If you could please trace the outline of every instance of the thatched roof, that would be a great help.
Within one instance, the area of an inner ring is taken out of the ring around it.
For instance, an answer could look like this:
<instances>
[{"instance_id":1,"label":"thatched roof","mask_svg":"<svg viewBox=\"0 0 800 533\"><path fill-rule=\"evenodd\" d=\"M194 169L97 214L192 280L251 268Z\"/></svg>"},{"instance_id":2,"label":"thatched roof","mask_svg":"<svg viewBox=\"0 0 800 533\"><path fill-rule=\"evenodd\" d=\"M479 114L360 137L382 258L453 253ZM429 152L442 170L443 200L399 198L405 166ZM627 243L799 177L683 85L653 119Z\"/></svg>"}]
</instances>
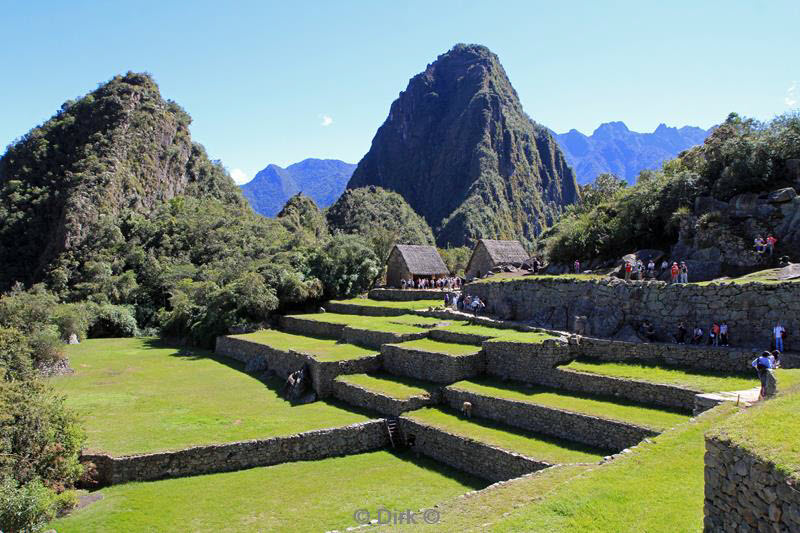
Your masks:
<instances>
[{"instance_id":1,"label":"thatched roof","mask_svg":"<svg viewBox=\"0 0 800 533\"><path fill-rule=\"evenodd\" d=\"M438 252L434 246L420 245L402 245L398 244L393 248L398 251L412 275L443 275L450 273Z\"/></svg>"},{"instance_id":2,"label":"thatched roof","mask_svg":"<svg viewBox=\"0 0 800 533\"><path fill-rule=\"evenodd\" d=\"M523 263L527 261L530 257L520 242L516 240L498 240L482 239L478 242L484 245L493 263L498 264Z\"/></svg>"}]
</instances>

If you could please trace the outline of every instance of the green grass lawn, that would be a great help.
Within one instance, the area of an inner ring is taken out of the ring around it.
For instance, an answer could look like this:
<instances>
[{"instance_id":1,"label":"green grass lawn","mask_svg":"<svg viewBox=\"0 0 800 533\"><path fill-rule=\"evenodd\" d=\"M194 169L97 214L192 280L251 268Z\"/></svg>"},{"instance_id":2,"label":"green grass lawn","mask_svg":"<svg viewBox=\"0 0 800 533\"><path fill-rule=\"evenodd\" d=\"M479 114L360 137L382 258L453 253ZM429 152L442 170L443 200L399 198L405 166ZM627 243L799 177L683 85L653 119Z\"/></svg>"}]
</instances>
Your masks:
<instances>
[{"instance_id":1,"label":"green grass lawn","mask_svg":"<svg viewBox=\"0 0 800 533\"><path fill-rule=\"evenodd\" d=\"M725 278L716 280L700 282L696 282L697 285L707 285L711 283L733 283L737 284L758 283L771 284L789 282L800 282L798 278L787 280L782 280L778 279L781 268L773 268L754 272L735 278Z\"/></svg>"},{"instance_id":2,"label":"green grass lawn","mask_svg":"<svg viewBox=\"0 0 800 533\"><path fill-rule=\"evenodd\" d=\"M327 313L292 315L296 318L311 320L332 324L340 324L360 329L385 332L398 333L418 333L426 330L424 328L415 326L412 324L430 324L429 320L425 317L417 317L413 315L402 315L398 317L376 317L359 315L341 314L325 312Z\"/></svg>"},{"instance_id":3,"label":"green grass lawn","mask_svg":"<svg viewBox=\"0 0 800 533\"><path fill-rule=\"evenodd\" d=\"M759 382L755 372L744 374L737 374L709 371L692 370L647 364L631 363L601 362L586 360L579 360L559 368L601 375L621 378L641 380L650 382L684 387L704 392L732 391L743 390L759 386Z\"/></svg>"},{"instance_id":4,"label":"green grass lawn","mask_svg":"<svg viewBox=\"0 0 800 533\"><path fill-rule=\"evenodd\" d=\"M470 355L479 352L481 348L473 345L459 344L436 341L426 338L395 344L393 345L409 349L455 356Z\"/></svg>"},{"instance_id":5,"label":"green grass lawn","mask_svg":"<svg viewBox=\"0 0 800 533\"><path fill-rule=\"evenodd\" d=\"M79 412L87 432L89 449L119 455L178 449L190 446L291 434L316 429L346 425L367 420L366 416L322 401L293 407L279 396L280 380L266 384L244 373L242 365L207 351L168 347L148 338L121 339L94 339L64 347L75 374L50 379L57 390L66 396L68 405Z\"/></svg>"},{"instance_id":6,"label":"green grass lawn","mask_svg":"<svg viewBox=\"0 0 800 533\"><path fill-rule=\"evenodd\" d=\"M240 335L236 335L232 337L267 345L279 350L292 350L312 355L316 359L320 361L336 361L347 360L376 355L376 351L360 347L352 344L342 343L335 340L318 338L282 332L276 330L266 329L252 333Z\"/></svg>"},{"instance_id":7,"label":"green grass lawn","mask_svg":"<svg viewBox=\"0 0 800 533\"><path fill-rule=\"evenodd\" d=\"M797 417L800 410L800 386L795 384L790 388L779 393L776 398L759 402L747 409L735 414L711 433L731 440L737 445L768 462L774 463L784 474L792 476L795 480L800 480L800 424Z\"/></svg>"},{"instance_id":8,"label":"green grass lawn","mask_svg":"<svg viewBox=\"0 0 800 533\"><path fill-rule=\"evenodd\" d=\"M422 396L427 395L436 388L435 384L405 377L400 377L387 374L352 374L338 376L336 380L356 385L373 392L397 399L404 400L414 396Z\"/></svg>"},{"instance_id":9,"label":"green grass lawn","mask_svg":"<svg viewBox=\"0 0 800 533\"><path fill-rule=\"evenodd\" d=\"M507 340L538 343L547 338L552 338L556 335L544 332L524 332L511 329L501 328L497 328L479 324L473 324L467 321L461 321L437 328L459 333L478 335L495 339Z\"/></svg>"},{"instance_id":10,"label":"green grass lawn","mask_svg":"<svg viewBox=\"0 0 800 533\"><path fill-rule=\"evenodd\" d=\"M442 293L442 298L425 300L401 301L375 300L364 298L356 298L345 300L335 300L331 303L349 304L373 307L397 309L420 310L426 310L431 307L440 307L444 305L444 293Z\"/></svg>"},{"instance_id":11,"label":"green grass lawn","mask_svg":"<svg viewBox=\"0 0 800 533\"><path fill-rule=\"evenodd\" d=\"M488 420L476 418L467 419L451 411L434 408L424 408L402 415L420 423L440 428L459 435L543 461L553 463L566 463L595 462L601 460L606 454L601 450L577 443L546 436L515 428Z\"/></svg>"},{"instance_id":12,"label":"green grass lawn","mask_svg":"<svg viewBox=\"0 0 800 533\"><path fill-rule=\"evenodd\" d=\"M580 533L652 533L701 532L703 527L704 483L704 432L724 420L734 409L732 405L723 405L638 446L634 451L601 466L581 467L570 466L551 469L476 494L469 498L454 498L439 505L442 520L434 526L421 525L397 528L401 531L517 532Z\"/></svg>"},{"instance_id":13,"label":"green grass lawn","mask_svg":"<svg viewBox=\"0 0 800 533\"><path fill-rule=\"evenodd\" d=\"M101 489L103 499L48 525L62 533L165 531L228 531L232 532L271 531L300 532L339 529L355 526L354 511L367 508L375 517L380 507L396 511L415 510L486 485L482 481L423 458L417 459L408 454L394 455L387 450L315 461L289 463L234 472L142 483L132 483Z\"/></svg>"},{"instance_id":14,"label":"green grass lawn","mask_svg":"<svg viewBox=\"0 0 800 533\"><path fill-rule=\"evenodd\" d=\"M672 427L687 420L688 416L668 409L649 407L617 399L610 399L578 393L545 388L511 384L491 379L461 381L449 386L452 388L504 399L520 401L543 406L566 410L599 417L626 422L661 430Z\"/></svg>"}]
</instances>

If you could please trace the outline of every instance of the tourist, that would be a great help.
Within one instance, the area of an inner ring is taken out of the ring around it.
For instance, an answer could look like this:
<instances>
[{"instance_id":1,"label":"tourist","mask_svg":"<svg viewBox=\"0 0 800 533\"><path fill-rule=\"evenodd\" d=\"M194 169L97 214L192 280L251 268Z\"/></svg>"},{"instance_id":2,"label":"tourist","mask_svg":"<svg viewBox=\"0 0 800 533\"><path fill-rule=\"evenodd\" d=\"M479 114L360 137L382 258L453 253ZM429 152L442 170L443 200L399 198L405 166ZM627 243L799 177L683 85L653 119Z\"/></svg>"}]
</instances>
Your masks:
<instances>
[{"instance_id":1,"label":"tourist","mask_svg":"<svg viewBox=\"0 0 800 533\"><path fill-rule=\"evenodd\" d=\"M479 314L485 306L478 296L476 296L473 300L471 305L475 317L478 317Z\"/></svg>"},{"instance_id":2,"label":"tourist","mask_svg":"<svg viewBox=\"0 0 800 533\"><path fill-rule=\"evenodd\" d=\"M759 236L758 236L754 239L754 243L755 249L758 254L762 254L764 252L764 248L765 244L763 239Z\"/></svg>"},{"instance_id":3,"label":"tourist","mask_svg":"<svg viewBox=\"0 0 800 533\"><path fill-rule=\"evenodd\" d=\"M720 345L725 347L729 346L728 333L728 327L727 322L723 320L720 325Z\"/></svg>"},{"instance_id":4,"label":"tourist","mask_svg":"<svg viewBox=\"0 0 800 533\"><path fill-rule=\"evenodd\" d=\"M669 268L669 264L666 258L662 260L662 261L659 274L659 277L661 277L667 272Z\"/></svg>"},{"instance_id":5,"label":"tourist","mask_svg":"<svg viewBox=\"0 0 800 533\"><path fill-rule=\"evenodd\" d=\"M574 270L575 274L579 274L580 272L580 261L576 259L574 263Z\"/></svg>"},{"instance_id":6,"label":"tourist","mask_svg":"<svg viewBox=\"0 0 800 533\"><path fill-rule=\"evenodd\" d=\"M696 326L693 331L693 335L691 340L691 344L699 344L702 342L703 334L703 329L698 326Z\"/></svg>"},{"instance_id":7,"label":"tourist","mask_svg":"<svg viewBox=\"0 0 800 533\"><path fill-rule=\"evenodd\" d=\"M781 352L784 352L784 339L786 331L779 320L773 330L775 341L775 349Z\"/></svg>"},{"instance_id":8,"label":"tourist","mask_svg":"<svg viewBox=\"0 0 800 533\"><path fill-rule=\"evenodd\" d=\"M649 278L651 279L655 277L655 263L652 258L651 258L647 265L648 277Z\"/></svg>"},{"instance_id":9,"label":"tourist","mask_svg":"<svg viewBox=\"0 0 800 533\"><path fill-rule=\"evenodd\" d=\"M444 295L444 304L445 308L449 306L450 304L450 294L449 292L445 292Z\"/></svg>"},{"instance_id":10,"label":"tourist","mask_svg":"<svg viewBox=\"0 0 800 533\"><path fill-rule=\"evenodd\" d=\"M640 334L649 342L655 341L656 334L655 329L652 324L649 320L644 320L640 328Z\"/></svg>"},{"instance_id":11,"label":"tourist","mask_svg":"<svg viewBox=\"0 0 800 533\"><path fill-rule=\"evenodd\" d=\"M772 366L772 368L779 368L781 365L781 352L777 350L773 350L771 354Z\"/></svg>"},{"instance_id":12,"label":"tourist","mask_svg":"<svg viewBox=\"0 0 800 533\"><path fill-rule=\"evenodd\" d=\"M407 280L403 279L401 281L401 289L405 290L406 286L406 281Z\"/></svg>"},{"instance_id":13,"label":"tourist","mask_svg":"<svg viewBox=\"0 0 800 533\"><path fill-rule=\"evenodd\" d=\"M678 277L680 272L680 269L677 263L678 262L673 262L671 269L671 281L672 283L676 283L678 281Z\"/></svg>"},{"instance_id":14,"label":"tourist","mask_svg":"<svg viewBox=\"0 0 800 533\"><path fill-rule=\"evenodd\" d=\"M713 346L718 346L719 344L720 327L717 322L713 322L709 334L709 344Z\"/></svg>"},{"instance_id":15,"label":"tourist","mask_svg":"<svg viewBox=\"0 0 800 533\"><path fill-rule=\"evenodd\" d=\"M678 328L676 336L676 342L679 344L684 344L685 342L686 332L686 328L683 322L682 321L678 323Z\"/></svg>"},{"instance_id":16,"label":"tourist","mask_svg":"<svg viewBox=\"0 0 800 533\"><path fill-rule=\"evenodd\" d=\"M767 252L770 257L772 257L774 253L774 248L777 241L777 240L773 235L769 235L766 240L766 246Z\"/></svg>"},{"instance_id":17,"label":"tourist","mask_svg":"<svg viewBox=\"0 0 800 533\"><path fill-rule=\"evenodd\" d=\"M772 368L772 354L768 351L764 351L760 356L753 360L751 364L757 371L759 379L761 383L761 388L759 396L759 399L764 399L767 395L767 383L769 372Z\"/></svg>"},{"instance_id":18,"label":"tourist","mask_svg":"<svg viewBox=\"0 0 800 533\"><path fill-rule=\"evenodd\" d=\"M624 266L625 270L625 279L626 281L630 281L631 272L632 270L632 266L630 262L626 261Z\"/></svg>"},{"instance_id":19,"label":"tourist","mask_svg":"<svg viewBox=\"0 0 800 533\"><path fill-rule=\"evenodd\" d=\"M688 283L688 268L685 262L681 261L680 274L680 282L683 283Z\"/></svg>"},{"instance_id":20,"label":"tourist","mask_svg":"<svg viewBox=\"0 0 800 533\"><path fill-rule=\"evenodd\" d=\"M533 261L532 266L533 272L535 275L538 274L540 266L540 264L537 258L534 258Z\"/></svg>"}]
</instances>

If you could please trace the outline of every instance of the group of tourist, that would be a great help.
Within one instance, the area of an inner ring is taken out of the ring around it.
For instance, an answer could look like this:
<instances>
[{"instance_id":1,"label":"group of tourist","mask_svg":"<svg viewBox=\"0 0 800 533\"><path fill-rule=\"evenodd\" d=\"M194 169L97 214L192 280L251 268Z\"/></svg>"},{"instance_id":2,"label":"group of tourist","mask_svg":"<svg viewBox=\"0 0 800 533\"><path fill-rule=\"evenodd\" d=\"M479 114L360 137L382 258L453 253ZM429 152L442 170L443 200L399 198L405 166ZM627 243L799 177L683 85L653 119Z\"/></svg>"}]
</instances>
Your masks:
<instances>
[{"instance_id":1,"label":"group of tourist","mask_svg":"<svg viewBox=\"0 0 800 533\"><path fill-rule=\"evenodd\" d=\"M755 250L758 254L765 254L765 253L771 257L774 253L775 244L777 243L777 239L772 235L770 235L765 239L758 235L754 240L754 244Z\"/></svg>"},{"instance_id":2,"label":"group of tourist","mask_svg":"<svg viewBox=\"0 0 800 533\"><path fill-rule=\"evenodd\" d=\"M714 346L729 346L729 327L726 321L718 322L714 321L709 328L707 339L707 344ZM688 343L698 345L706 343L703 330L698 324L693 329L691 336ZM685 344L687 339L687 329L684 323L680 322L675 336L677 344Z\"/></svg>"},{"instance_id":3,"label":"group of tourist","mask_svg":"<svg viewBox=\"0 0 800 533\"><path fill-rule=\"evenodd\" d=\"M688 265L683 261L679 262L673 262L671 266L665 258L662 262L659 269L657 271L655 261L651 258L646 265L641 259L635 259L631 261L625 261L624 267L625 280L628 281L632 280L657 279L663 276L666 271L670 274L670 281L673 283L688 283Z\"/></svg>"},{"instance_id":4,"label":"group of tourist","mask_svg":"<svg viewBox=\"0 0 800 533\"><path fill-rule=\"evenodd\" d=\"M473 313L476 317L485 310L486 304L477 296L464 295L460 293L451 294L449 293L445 293L444 300L445 307L452 307L454 310Z\"/></svg>"},{"instance_id":5,"label":"group of tourist","mask_svg":"<svg viewBox=\"0 0 800 533\"><path fill-rule=\"evenodd\" d=\"M434 279L424 278L418 278L410 280L405 279L401 280L401 289L429 289L452 290L460 289L462 285L462 279L459 277L443 277Z\"/></svg>"}]
</instances>

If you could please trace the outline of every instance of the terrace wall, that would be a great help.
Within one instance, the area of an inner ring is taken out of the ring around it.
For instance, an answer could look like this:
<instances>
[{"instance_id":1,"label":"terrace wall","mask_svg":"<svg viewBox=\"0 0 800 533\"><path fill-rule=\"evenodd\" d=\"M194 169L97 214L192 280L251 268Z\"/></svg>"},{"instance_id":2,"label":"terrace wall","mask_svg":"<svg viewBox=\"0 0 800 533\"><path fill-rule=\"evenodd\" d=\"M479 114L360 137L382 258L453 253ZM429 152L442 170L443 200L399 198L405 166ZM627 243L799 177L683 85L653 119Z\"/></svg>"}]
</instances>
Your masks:
<instances>
[{"instance_id":1,"label":"terrace wall","mask_svg":"<svg viewBox=\"0 0 800 533\"><path fill-rule=\"evenodd\" d=\"M347 303L327 302L324 307L329 312L345 314L352 314L366 316L398 316L411 313L411 311L407 309L381 307L366 305L360 305L356 303Z\"/></svg>"},{"instance_id":2,"label":"terrace wall","mask_svg":"<svg viewBox=\"0 0 800 533\"><path fill-rule=\"evenodd\" d=\"M433 459L491 482L503 481L552 466L551 464L508 451L468 438L450 433L441 429L419 423L406 417L400 417L399 426L405 441L412 435L414 442L412 449Z\"/></svg>"},{"instance_id":3,"label":"terrace wall","mask_svg":"<svg viewBox=\"0 0 800 533\"><path fill-rule=\"evenodd\" d=\"M483 343L483 349L486 355L486 372L490 375L506 379L531 383L537 383L540 376L544 373L551 372L556 366L574 360L572 341L568 342L562 338L545 339L540 344L494 340Z\"/></svg>"},{"instance_id":4,"label":"terrace wall","mask_svg":"<svg viewBox=\"0 0 800 533\"><path fill-rule=\"evenodd\" d=\"M431 404L438 403L439 394L437 392L400 399L369 390L352 383L339 380L334 380L332 384L332 392L334 397L351 405L366 408L388 416L398 416L404 412L414 410Z\"/></svg>"},{"instance_id":5,"label":"terrace wall","mask_svg":"<svg viewBox=\"0 0 800 533\"><path fill-rule=\"evenodd\" d=\"M411 333L397 333L377 331L357 328L348 326L343 329L343 338L346 342L363 346L378 350L380 350L382 345L392 343L398 343L425 338L429 333L426 331Z\"/></svg>"},{"instance_id":6,"label":"terrace wall","mask_svg":"<svg viewBox=\"0 0 800 533\"><path fill-rule=\"evenodd\" d=\"M338 339L342 338L345 324L335 324L327 323L322 321L304 318L301 316L281 316L280 321L281 329L290 333L334 339Z\"/></svg>"},{"instance_id":7,"label":"terrace wall","mask_svg":"<svg viewBox=\"0 0 800 533\"><path fill-rule=\"evenodd\" d=\"M311 355L299 352L279 350L263 344L233 337L226 336L217 338L215 353L229 357L247 363L254 358L263 360L268 370L285 379L292 373L307 365L310 371L312 386L318 397L323 398L332 394L332 383L335 377L342 374L352 374L378 371L381 366L380 354L348 360L336 361L318 361Z\"/></svg>"},{"instance_id":8,"label":"terrace wall","mask_svg":"<svg viewBox=\"0 0 800 533\"><path fill-rule=\"evenodd\" d=\"M459 355L450 355L417 350L389 344L381 346L382 364L384 369L390 373L438 383L451 383L477 376L484 372L485 366L484 353L477 348L475 354Z\"/></svg>"},{"instance_id":9,"label":"terrace wall","mask_svg":"<svg viewBox=\"0 0 800 533\"><path fill-rule=\"evenodd\" d=\"M652 429L623 422L513 400L492 397L447 386L443 393L445 403L456 409L461 409L464 402L470 402L472 406L472 416L486 418L524 429L616 452L636 445L645 438L656 436L659 432Z\"/></svg>"},{"instance_id":10,"label":"terrace wall","mask_svg":"<svg viewBox=\"0 0 800 533\"><path fill-rule=\"evenodd\" d=\"M576 316L586 316L587 334L597 337L612 337L626 324L636 326L647 318L665 338L676 331L679 322L684 322L688 329L698 323L706 332L713 320L727 320L731 330L731 341L737 345L766 347L770 345L770 333L777 320L781 320L789 333L787 349L791 349L800 337L800 283L789 282L770 284L752 283L748 284L714 283L704 286L689 284L667 284L659 281L631 282L616 279L586 281L555 277L551 279L524 279L508 281L486 281L467 284L464 289L467 294L480 297L486 304L488 313L503 319L529 321L538 326L569 331Z\"/></svg>"},{"instance_id":11,"label":"terrace wall","mask_svg":"<svg viewBox=\"0 0 800 533\"><path fill-rule=\"evenodd\" d=\"M392 301L407 301L430 300L443 300L445 291L454 294L452 291L431 290L409 289L377 288L369 291L368 297L373 300Z\"/></svg>"},{"instance_id":12,"label":"terrace wall","mask_svg":"<svg viewBox=\"0 0 800 533\"><path fill-rule=\"evenodd\" d=\"M775 469L773 465L728 441L707 436L705 460L705 511L704 530L709 532L726 531L752 531L789 532L800 531L800 487L797 482Z\"/></svg>"},{"instance_id":13,"label":"terrace wall","mask_svg":"<svg viewBox=\"0 0 800 533\"><path fill-rule=\"evenodd\" d=\"M388 446L388 436L383 419L364 422L342 427L310 431L294 435L205 446L199 446L177 451L117 457L106 455L85 455L80 458L82 462L91 461L96 465L100 484L109 485L137 481L145 481L229 471L272 465L288 462L314 460L366 452Z\"/></svg>"}]
</instances>

